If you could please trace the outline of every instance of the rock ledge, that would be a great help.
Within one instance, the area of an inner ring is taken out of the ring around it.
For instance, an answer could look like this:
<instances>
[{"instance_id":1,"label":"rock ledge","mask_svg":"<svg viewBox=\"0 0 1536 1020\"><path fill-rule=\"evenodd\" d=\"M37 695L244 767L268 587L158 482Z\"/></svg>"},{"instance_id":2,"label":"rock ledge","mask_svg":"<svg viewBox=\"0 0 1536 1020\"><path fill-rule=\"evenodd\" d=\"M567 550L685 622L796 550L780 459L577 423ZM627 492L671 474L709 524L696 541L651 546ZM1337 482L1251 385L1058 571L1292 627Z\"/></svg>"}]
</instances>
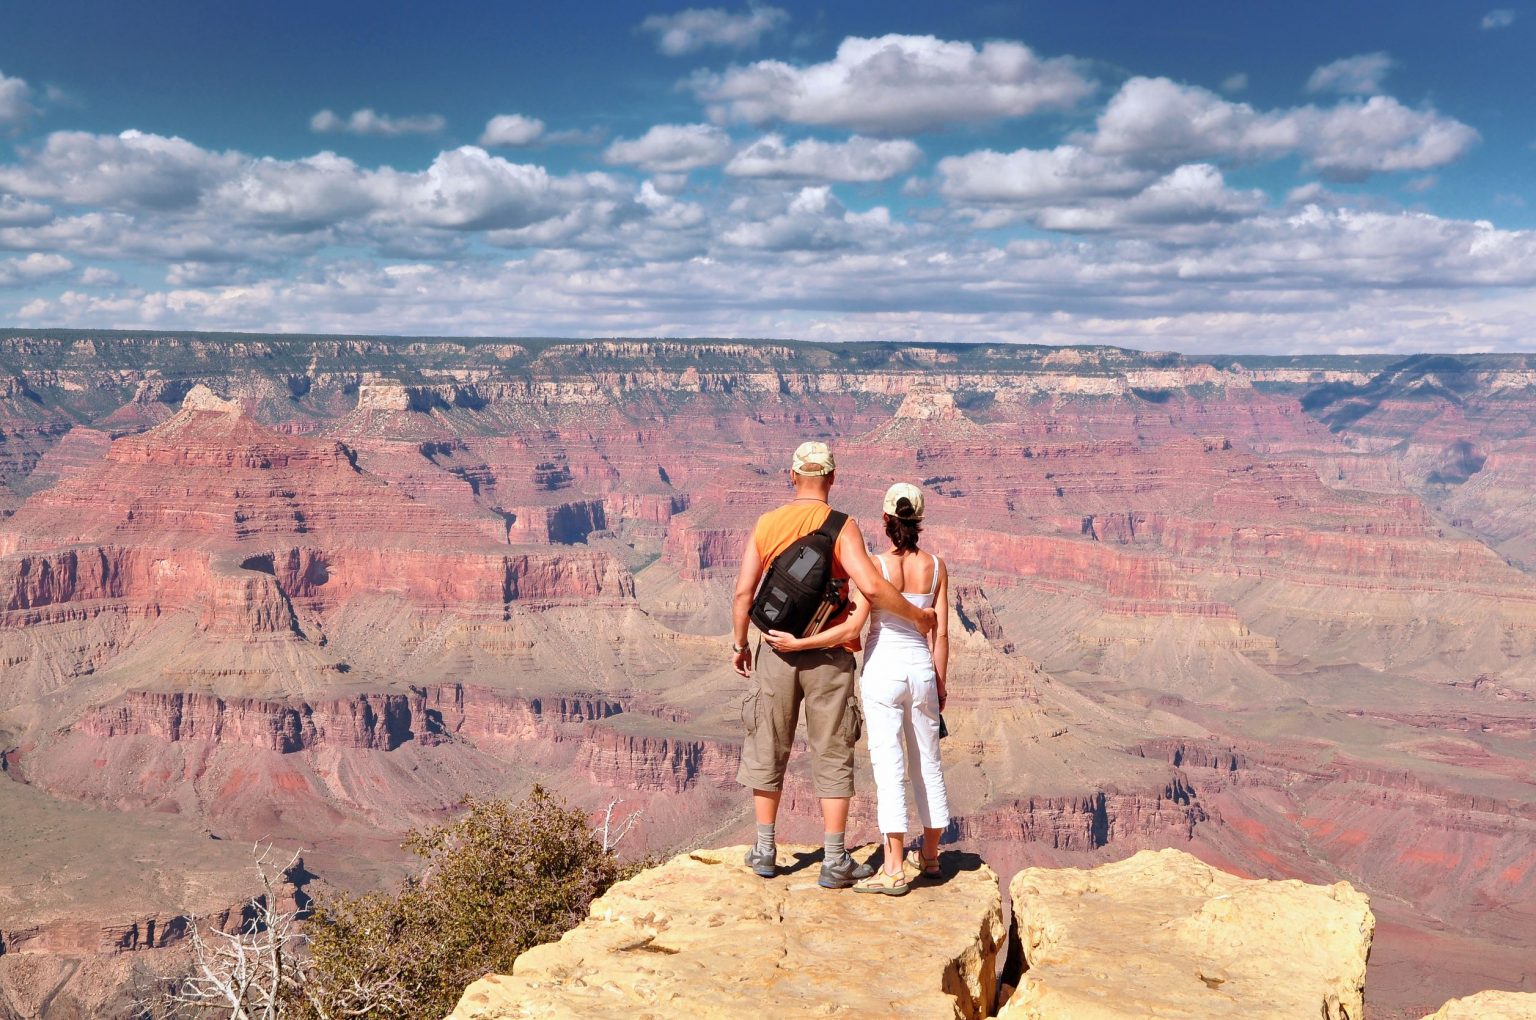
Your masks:
<instances>
[{"instance_id":1,"label":"rock ledge","mask_svg":"<svg viewBox=\"0 0 1536 1020\"><path fill-rule=\"evenodd\" d=\"M499 1020L516 1017L624 1017L636 1020L696 1016L985 1017L995 998L995 966L1004 941L998 876L972 855L942 854L946 880L899 898L819 889L820 849L780 848L781 876L765 882L742 865L745 846L685 853L614 887L593 903L589 918L557 942L529 950L517 959L511 976L491 975L469 986L450 1020Z\"/></svg>"},{"instance_id":2,"label":"rock ledge","mask_svg":"<svg viewBox=\"0 0 1536 1020\"><path fill-rule=\"evenodd\" d=\"M1367 957L1375 925L1366 896L1345 882L1323 887L1295 881L1244 880L1217 870L1182 851L1142 851L1130 859L1088 870L1033 868L1018 873L1009 886L1027 968L1022 983L999 1015L1014 1020L1130 1020L1156 1016L1165 1020L1206 1020L1311 1017L1326 1020L1362 1020Z\"/></svg>"}]
</instances>

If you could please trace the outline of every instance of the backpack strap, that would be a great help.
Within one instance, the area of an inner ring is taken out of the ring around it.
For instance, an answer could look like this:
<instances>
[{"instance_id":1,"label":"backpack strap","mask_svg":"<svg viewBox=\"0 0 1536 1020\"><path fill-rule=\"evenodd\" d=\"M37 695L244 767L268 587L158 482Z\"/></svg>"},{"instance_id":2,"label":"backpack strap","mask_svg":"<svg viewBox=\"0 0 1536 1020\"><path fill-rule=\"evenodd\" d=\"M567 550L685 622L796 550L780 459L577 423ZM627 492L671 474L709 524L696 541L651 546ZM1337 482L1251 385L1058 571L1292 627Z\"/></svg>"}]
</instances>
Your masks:
<instances>
[{"instance_id":1,"label":"backpack strap","mask_svg":"<svg viewBox=\"0 0 1536 1020\"><path fill-rule=\"evenodd\" d=\"M931 598L936 595L939 578L939 561L936 555L929 553L933 563L933 576L931 588L928 594Z\"/></svg>"},{"instance_id":2,"label":"backpack strap","mask_svg":"<svg viewBox=\"0 0 1536 1020\"><path fill-rule=\"evenodd\" d=\"M833 542L834 547L841 532L848 519L847 514L832 509L821 527L816 531Z\"/></svg>"}]
</instances>

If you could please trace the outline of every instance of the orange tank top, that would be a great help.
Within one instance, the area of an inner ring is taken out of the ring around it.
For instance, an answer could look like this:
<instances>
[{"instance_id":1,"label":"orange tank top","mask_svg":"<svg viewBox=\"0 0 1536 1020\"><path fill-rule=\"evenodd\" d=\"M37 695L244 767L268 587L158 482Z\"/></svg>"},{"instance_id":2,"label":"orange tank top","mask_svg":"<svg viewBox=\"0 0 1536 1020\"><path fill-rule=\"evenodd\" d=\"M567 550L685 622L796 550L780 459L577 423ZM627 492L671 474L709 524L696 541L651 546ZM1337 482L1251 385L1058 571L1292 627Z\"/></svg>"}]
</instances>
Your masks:
<instances>
[{"instance_id":1,"label":"orange tank top","mask_svg":"<svg viewBox=\"0 0 1536 1020\"><path fill-rule=\"evenodd\" d=\"M754 529L753 540L765 571L775 558L794 542L820 528L831 512L831 507L824 502L807 500L803 502L792 502L760 516ZM834 549L832 577L847 580L849 576ZM860 638L856 635L839 646L851 652L857 652L861 649ZM846 609L829 621L828 626L835 626L847 620L850 611Z\"/></svg>"}]
</instances>

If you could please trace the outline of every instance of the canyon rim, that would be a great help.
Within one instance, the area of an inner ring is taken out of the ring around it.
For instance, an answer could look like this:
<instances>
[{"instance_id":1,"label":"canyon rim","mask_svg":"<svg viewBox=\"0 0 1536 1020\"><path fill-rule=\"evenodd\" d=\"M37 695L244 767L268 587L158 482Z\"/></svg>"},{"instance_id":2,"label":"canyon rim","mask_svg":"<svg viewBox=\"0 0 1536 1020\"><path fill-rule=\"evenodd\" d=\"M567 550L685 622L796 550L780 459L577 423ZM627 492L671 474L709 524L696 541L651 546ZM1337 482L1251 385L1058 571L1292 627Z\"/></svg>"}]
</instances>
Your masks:
<instances>
[{"instance_id":1,"label":"canyon rim","mask_svg":"<svg viewBox=\"0 0 1536 1020\"><path fill-rule=\"evenodd\" d=\"M629 848L658 854L728 841L751 831L747 801L734 781L744 683L728 671L726 611L738 552L756 514L783 497L788 450L814 436L839 450L838 503L868 521L890 479L917 481L931 500L925 541L953 565L955 654L946 759L955 816L948 845L981 854L1006 882L1021 867L1097 864L1172 846L1240 876L1349 882L1370 896L1379 923L1369 968L1373 1016L1418 1016L1487 987L1530 991L1529 948L1536 939L1536 588L1530 573L1536 541L1536 366L1527 355L1208 357L1099 348L592 339L577 341L13 331L0 336L0 799L5 817L0 910L0 1001L19 1014L41 1000L90 1012L133 967L183 940L188 916L236 916L250 881L246 845L259 838L303 848L308 881L360 890L400 874L403 831L448 817L463 794L516 796L537 781L590 811L639 812ZM785 835L813 839L820 826L801 754L785 795ZM872 787L862 758L852 835L874 840Z\"/></svg>"}]
</instances>

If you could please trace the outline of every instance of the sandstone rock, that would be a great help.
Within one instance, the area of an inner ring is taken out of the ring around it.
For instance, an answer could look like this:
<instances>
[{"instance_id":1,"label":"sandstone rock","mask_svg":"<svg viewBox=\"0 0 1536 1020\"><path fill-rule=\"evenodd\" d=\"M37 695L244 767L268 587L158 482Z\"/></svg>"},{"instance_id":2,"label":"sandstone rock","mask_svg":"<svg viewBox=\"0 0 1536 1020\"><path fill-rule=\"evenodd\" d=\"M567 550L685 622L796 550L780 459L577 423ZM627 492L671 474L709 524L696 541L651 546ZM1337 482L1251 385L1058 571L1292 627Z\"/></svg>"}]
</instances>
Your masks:
<instances>
[{"instance_id":1,"label":"sandstone rock","mask_svg":"<svg viewBox=\"0 0 1536 1020\"><path fill-rule=\"evenodd\" d=\"M1449 1001L1434 1013L1426 1016L1422 1020L1536 1020L1536 993L1526 993L1490 990Z\"/></svg>"},{"instance_id":2,"label":"sandstone rock","mask_svg":"<svg viewBox=\"0 0 1536 1020\"><path fill-rule=\"evenodd\" d=\"M1194 1020L1319 1017L1329 1020L1358 1020L1362 1017L1366 961L1375 925L1366 897L1345 882L1319 887L1295 881L1246 880L1220 872L1184 852L1169 850L1142 852L1125 861L1089 869L1026 869L1011 882L1015 919L1028 969L1020 986L999 1015L1014 1020L1138 1020L1145 1017Z\"/></svg>"},{"instance_id":3,"label":"sandstone rock","mask_svg":"<svg viewBox=\"0 0 1536 1020\"><path fill-rule=\"evenodd\" d=\"M515 1017L742 1017L775 1016L981 1017L987 1015L995 993L995 964L1003 937L997 876L988 868L955 853L943 856L948 881L896 898L827 891L816 886L820 856L809 849L780 848L780 866L796 869L769 882L758 879L741 864L744 846L688 853L617 886L593 903L590 917L558 942L529 950L517 959L512 976L491 975L468 987L451 1020L496 1020Z\"/></svg>"},{"instance_id":4,"label":"sandstone rock","mask_svg":"<svg viewBox=\"0 0 1536 1020\"><path fill-rule=\"evenodd\" d=\"M230 414L241 414L241 406L237 401L225 399L217 395L206 385L200 383L193 386L183 399L182 410L188 410Z\"/></svg>"}]
</instances>

